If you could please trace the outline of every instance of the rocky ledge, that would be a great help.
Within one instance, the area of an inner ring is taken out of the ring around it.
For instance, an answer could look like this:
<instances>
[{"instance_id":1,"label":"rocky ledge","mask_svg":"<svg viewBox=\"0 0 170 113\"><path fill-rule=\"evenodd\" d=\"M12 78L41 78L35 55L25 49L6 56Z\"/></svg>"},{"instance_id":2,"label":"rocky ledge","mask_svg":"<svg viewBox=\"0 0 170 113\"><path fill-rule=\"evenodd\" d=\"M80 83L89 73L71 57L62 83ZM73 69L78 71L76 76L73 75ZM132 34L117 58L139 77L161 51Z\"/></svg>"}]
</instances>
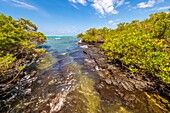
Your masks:
<instances>
[{"instance_id":1,"label":"rocky ledge","mask_svg":"<svg viewBox=\"0 0 170 113\"><path fill-rule=\"evenodd\" d=\"M133 91L137 90L141 91L145 91L158 94L166 98L168 99L166 100L170 100L170 86L162 83L156 78L151 76L147 76L141 75L135 74L137 75L132 74L119 63L111 61L105 54L105 52L100 49L100 43L91 44L85 43L84 42L79 44L84 48L84 51L83 51L88 57L87 61L89 62L89 68L92 68L96 70L100 76L102 80L106 82L107 84L111 84L117 87L125 89L127 91Z\"/></svg>"}]
</instances>

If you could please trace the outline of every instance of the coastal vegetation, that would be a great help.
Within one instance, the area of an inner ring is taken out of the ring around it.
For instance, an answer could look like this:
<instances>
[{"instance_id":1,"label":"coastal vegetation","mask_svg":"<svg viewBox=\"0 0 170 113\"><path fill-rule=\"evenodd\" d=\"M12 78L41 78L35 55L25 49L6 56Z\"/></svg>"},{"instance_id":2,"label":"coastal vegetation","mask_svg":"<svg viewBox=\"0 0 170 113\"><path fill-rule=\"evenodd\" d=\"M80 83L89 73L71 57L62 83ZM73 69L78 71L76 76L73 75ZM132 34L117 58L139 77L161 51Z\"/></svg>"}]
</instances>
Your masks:
<instances>
[{"instance_id":1,"label":"coastal vegetation","mask_svg":"<svg viewBox=\"0 0 170 113\"><path fill-rule=\"evenodd\" d=\"M37 45L42 43L45 42L45 37L41 32L37 32L37 26L32 23L28 20L21 18L17 20L14 20L11 16L7 16L3 14L0 14L0 83L9 84L13 82L22 71L23 73L24 68L28 66L35 61L35 60L40 54L45 52L45 50L43 49L37 49L36 47Z\"/></svg>"},{"instance_id":2,"label":"coastal vegetation","mask_svg":"<svg viewBox=\"0 0 170 113\"><path fill-rule=\"evenodd\" d=\"M155 77L160 78L158 79L164 83L169 84L170 84L170 13L164 12L159 13L151 14L150 17L142 21L136 20L133 21L129 23L120 23L116 29L109 29L105 27L100 29L92 28L86 31L85 34L78 34L77 37L82 39L82 41L89 43L101 43L101 49L104 50L108 57L110 59L116 62L118 62L128 69L131 73L135 74L144 75L151 75Z\"/></svg>"}]
</instances>

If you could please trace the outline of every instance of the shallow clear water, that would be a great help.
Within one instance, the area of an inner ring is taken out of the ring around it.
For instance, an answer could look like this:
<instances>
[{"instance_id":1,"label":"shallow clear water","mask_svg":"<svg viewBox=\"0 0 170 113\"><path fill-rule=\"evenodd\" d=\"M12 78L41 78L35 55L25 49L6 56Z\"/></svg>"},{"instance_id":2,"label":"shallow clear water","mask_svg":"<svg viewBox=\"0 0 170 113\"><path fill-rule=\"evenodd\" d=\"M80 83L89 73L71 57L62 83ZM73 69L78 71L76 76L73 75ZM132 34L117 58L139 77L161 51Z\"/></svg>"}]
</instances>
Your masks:
<instances>
[{"instance_id":1,"label":"shallow clear water","mask_svg":"<svg viewBox=\"0 0 170 113\"><path fill-rule=\"evenodd\" d=\"M17 99L13 104L8 111L12 113L22 113L20 112L29 113L57 113L55 112L64 113L151 113L155 113L168 112L168 108L166 107L169 103L161 97L157 95L153 94L149 94L145 92L135 91L127 91L118 87L112 86L114 85L109 85L102 81L95 70L87 66L87 56L83 53L83 49L77 43L78 39L76 37L66 36L51 36L53 37L48 37L47 42L39 46L45 48L49 53L43 62L37 65L38 70L38 74L36 76L36 80L33 84L29 90L31 90L31 93L22 97Z\"/></svg>"}]
</instances>

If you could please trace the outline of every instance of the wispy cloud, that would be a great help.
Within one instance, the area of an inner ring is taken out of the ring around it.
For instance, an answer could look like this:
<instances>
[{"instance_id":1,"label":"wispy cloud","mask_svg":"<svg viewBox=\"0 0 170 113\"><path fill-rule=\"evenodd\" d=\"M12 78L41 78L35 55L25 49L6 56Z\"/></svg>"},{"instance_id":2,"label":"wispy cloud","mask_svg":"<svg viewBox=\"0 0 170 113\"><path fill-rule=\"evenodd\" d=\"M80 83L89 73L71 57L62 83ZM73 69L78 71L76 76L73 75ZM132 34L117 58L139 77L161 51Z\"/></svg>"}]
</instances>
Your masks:
<instances>
[{"instance_id":1,"label":"wispy cloud","mask_svg":"<svg viewBox=\"0 0 170 113\"><path fill-rule=\"evenodd\" d=\"M49 13L44 10L31 4L29 4L25 2L27 0L0 0L1 1L5 2L15 7L23 8L26 9L38 12L40 14L46 17L47 17L51 16L48 14Z\"/></svg>"},{"instance_id":2,"label":"wispy cloud","mask_svg":"<svg viewBox=\"0 0 170 113\"><path fill-rule=\"evenodd\" d=\"M110 20L107 22L109 25L113 25L114 26L118 24L121 19L113 19L115 20Z\"/></svg>"},{"instance_id":3,"label":"wispy cloud","mask_svg":"<svg viewBox=\"0 0 170 113\"><path fill-rule=\"evenodd\" d=\"M85 6L86 4L87 6L87 1L85 0L68 0L71 2L75 3L79 3Z\"/></svg>"},{"instance_id":4,"label":"wispy cloud","mask_svg":"<svg viewBox=\"0 0 170 113\"><path fill-rule=\"evenodd\" d=\"M146 2L141 2L137 4L137 8L147 8L152 7L156 4L158 4L164 2L164 0L149 0Z\"/></svg>"},{"instance_id":5,"label":"wispy cloud","mask_svg":"<svg viewBox=\"0 0 170 113\"><path fill-rule=\"evenodd\" d=\"M110 20L109 19L108 24L112 25L116 25L116 24L113 20Z\"/></svg>"},{"instance_id":6,"label":"wispy cloud","mask_svg":"<svg viewBox=\"0 0 170 113\"><path fill-rule=\"evenodd\" d=\"M164 2L164 0L157 0L158 3L160 3Z\"/></svg>"},{"instance_id":7,"label":"wispy cloud","mask_svg":"<svg viewBox=\"0 0 170 113\"><path fill-rule=\"evenodd\" d=\"M21 7L26 8L31 10L35 10L39 9L34 6L24 2L17 0L10 0L15 3L14 5L18 7Z\"/></svg>"},{"instance_id":8,"label":"wispy cloud","mask_svg":"<svg viewBox=\"0 0 170 113\"><path fill-rule=\"evenodd\" d=\"M75 9L79 9L76 5L72 4L72 5Z\"/></svg>"},{"instance_id":9,"label":"wispy cloud","mask_svg":"<svg viewBox=\"0 0 170 113\"><path fill-rule=\"evenodd\" d=\"M170 6L163 6L165 7L161 7L156 10L166 10L170 9Z\"/></svg>"},{"instance_id":10,"label":"wispy cloud","mask_svg":"<svg viewBox=\"0 0 170 113\"><path fill-rule=\"evenodd\" d=\"M126 0L117 0L116 4L117 2L117 6L115 7L117 7L121 6L124 2Z\"/></svg>"},{"instance_id":11,"label":"wispy cloud","mask_svg":"<svg viewBox=\"0 0 170 113\"><path fill-rule=\"evenodd\" d=\"M105 16L107 14L116 14L120 13L114 8L120 7L122 4L123 6L123 4L125 0L69 0L70 2L75 3L79 3L85 6L89 3L97 12L103 16Z\"/></svg>"},{"instance_id":12,"label":"wispy cloud","mask_svg":"<svg viewBox=\"0 0 170 113\"><path fill-rule=\"evenodd\" d=\"M129 0L128 2L125 2L126 5L130 4Z\"/></svg>"},{"instance_id":13,"label":"wispy cloud","mask_svg":"<svg viewBox=\"0 0 170 113\"><path fill-rule=\"evenodd\" d=\"M155 3L155 0L148 0L148 2L141 2L138 4L137 5L138 8L142 8L153 7Z\"/></svg>"},{"instance_id":14,"label":"wispy cloud","mask_svg":"<svg viewBox=\"0 0 170 113\"><path fill-rule=\"evenodd\" d=\"M20 7L32 10L38 10L38 8L32 5L27 3L20 0L2 0L2 1L11 3L12 5L16 7Z\"/></svg>"}]
</instances>

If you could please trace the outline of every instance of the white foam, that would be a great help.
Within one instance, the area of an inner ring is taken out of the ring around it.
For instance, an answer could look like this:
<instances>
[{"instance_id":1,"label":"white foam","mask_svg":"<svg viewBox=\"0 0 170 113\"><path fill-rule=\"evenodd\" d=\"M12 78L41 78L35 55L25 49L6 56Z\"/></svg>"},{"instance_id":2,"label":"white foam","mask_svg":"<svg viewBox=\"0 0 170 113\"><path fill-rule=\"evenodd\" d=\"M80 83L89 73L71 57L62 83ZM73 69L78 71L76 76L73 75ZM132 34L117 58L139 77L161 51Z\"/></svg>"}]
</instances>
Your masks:
<instances>
[{"instance_id":1,"label":"white foam","mask_svg":"<svg viewBox=\"0 0 170 113\"><path fill-rule=\"evenodd\" d=\"M84 45L79 47L83 48L88 48L88 46L86 45Z\"/></svg>"},{"instance_id":2,"label":"white foam","mask_svg":"<svg viewBox=\"0 0 170 113\"><path fill-rule=\"evenodd\" d=\"M75 74L75 73L71 71L68 75L71 76L69 75Z\"/></svg>"},{"instance_id":3,"label":"white foam","mask_svg":"<svg viewBox=\"0 0 170 113\"><path fill-rule=\"evenodd\" d=\"M85 59L85 61L89 63L93 63L95 61L90 59Z\"/></svg>"},{"instance_id":4,"label":"white foam","mask_svg":"<svg viewBox=\"0 0 170 113\"><path fill-rule=\"evenodd\" d=\"M79 40L78 43L81 44L82 42L82 40Z\"/></svg>"},{"instance_id":5,"label":"white foam","mask_svg":"<svg viewBox=\"0 0 170 113\"><path fill-rule=\"evenodd\" d=\"M62 38L55 38L56 40L60 40Z\"/></svg>"},{"instance_id":6,"label":"white foam","mask_svg":"<svg viewBox=\"0 0 170 113\"><path fill-rule=\"evenodd\" d=\"M59 55L66 55L66 53L62 53Z\"/></svg>"},{"instance_id":7,"label":"white foam","mask_svg":"<svg viewBox=\"0 0 170 113\"><path fill-rule=\"evenodd\" d=\"M95 67L95 68L97 71L100 70L98 66Z\"/></svg>"}]
</instances>

